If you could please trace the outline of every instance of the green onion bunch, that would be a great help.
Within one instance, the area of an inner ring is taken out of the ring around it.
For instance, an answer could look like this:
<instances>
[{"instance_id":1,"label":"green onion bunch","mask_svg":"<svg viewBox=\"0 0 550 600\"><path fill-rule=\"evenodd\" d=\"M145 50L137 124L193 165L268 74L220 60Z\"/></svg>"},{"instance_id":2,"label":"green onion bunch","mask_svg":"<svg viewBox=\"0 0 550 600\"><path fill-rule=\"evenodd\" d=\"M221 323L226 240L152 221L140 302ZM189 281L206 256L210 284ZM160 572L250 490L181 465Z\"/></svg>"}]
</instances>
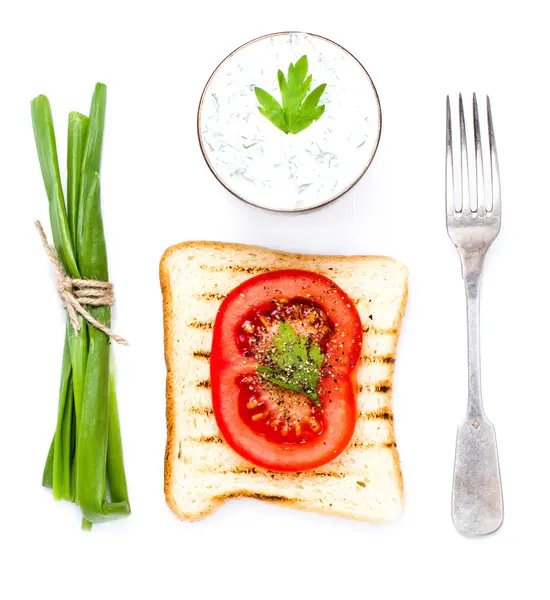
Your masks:
<instances>
[{"instance_id":1,"label":"green onion bunch","mask_svg":"<svg viewBox=\"0 0 550 600\"><path fill-rule=\"evenodd\" d=\"M56 428L44 470L43 485L52 489L55 499L73 502L79 506L82 514L82 528L89 530L93 524L122 518L131 514L123 458L112 356L109 337L89 324L79 315L80 330L76 333L67 319ZM48 99L41 95L31 102L33 128L40 165L49 203L49 213L54 246L68 276L73 278L108 281L108 267L100 198L100 167L106 104L106 87L98 82L93 95L89 117L71 111L68 122L67 184L67 202L62 188L51 109ZM86 307L90 314L106 326L110 327L111 311L110 306Z\"/></svg>"}]
</instances>

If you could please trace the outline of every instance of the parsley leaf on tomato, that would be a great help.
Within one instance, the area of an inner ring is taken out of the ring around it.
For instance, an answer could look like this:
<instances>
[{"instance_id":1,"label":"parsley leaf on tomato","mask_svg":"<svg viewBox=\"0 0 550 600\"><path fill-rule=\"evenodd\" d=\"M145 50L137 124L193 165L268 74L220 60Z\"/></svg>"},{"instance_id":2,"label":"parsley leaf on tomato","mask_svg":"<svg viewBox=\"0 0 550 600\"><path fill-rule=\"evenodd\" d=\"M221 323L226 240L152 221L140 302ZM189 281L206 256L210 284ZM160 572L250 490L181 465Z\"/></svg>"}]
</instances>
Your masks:
<instances>
[{"instance_id":1,"label":"parsley leaf on tomato","mask_svg":"<svg viewBox=\"0 0 550 600\"><path fill-rule=\"evenodd\" d=\"M263 378L272 383L291 390L304 393L313 400L315 404L320 405L317 389L320 372L324 357L319 345L309 343L307 336L299 337L290 324L282 321L278 334L273 337L273 348L269 357L270 366L261 366L256 369Z\"/></svg>"}]
</instances>

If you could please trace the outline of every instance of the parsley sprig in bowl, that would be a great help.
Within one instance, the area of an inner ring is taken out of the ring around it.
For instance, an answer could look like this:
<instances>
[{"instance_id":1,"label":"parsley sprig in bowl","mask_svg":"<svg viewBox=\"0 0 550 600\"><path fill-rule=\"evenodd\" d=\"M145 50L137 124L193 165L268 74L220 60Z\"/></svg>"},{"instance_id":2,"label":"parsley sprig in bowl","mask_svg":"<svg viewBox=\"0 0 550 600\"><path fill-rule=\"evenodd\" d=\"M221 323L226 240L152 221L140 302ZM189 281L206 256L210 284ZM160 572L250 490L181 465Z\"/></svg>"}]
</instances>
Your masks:
<instances>
[{"instance_id":1,"label":"parsley sprig in bowl","mask_svg":"<svg viewBox=\"0 0 550 600\"><path fill-rule=\"evenodd\" d=\"M295 64L291 63L288 69L287 78L279 68L277 78L282 98L282 105L270 94L259 87L255 87L255 93L260 105L259 111L284 133L296 134L304 130L321 117L325 109L324 105L317 105L327 85L321 84L308 94L312 80L312 75L307 76L308 68L308 60L305 54Z\"/></svg>"}]
</instances>

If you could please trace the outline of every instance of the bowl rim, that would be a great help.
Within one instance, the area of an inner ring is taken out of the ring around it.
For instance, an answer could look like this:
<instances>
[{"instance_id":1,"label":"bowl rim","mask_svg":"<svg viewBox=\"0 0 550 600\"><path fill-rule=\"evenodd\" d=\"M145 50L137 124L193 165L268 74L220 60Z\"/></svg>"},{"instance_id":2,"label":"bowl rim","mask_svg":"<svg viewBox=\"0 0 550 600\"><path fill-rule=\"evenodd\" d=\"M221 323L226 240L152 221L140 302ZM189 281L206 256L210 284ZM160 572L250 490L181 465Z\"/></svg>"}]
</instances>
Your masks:
<instances>
[{"instance_id":1,"label":"bowl rim","mask_svg":"<svg viewBox=\"0 0 550 600\"><path fill-rule=\"evenodd\" d=\"M197 135L201 152L210 171L222 186L235 197L250 206L274 213L286 214L299 213L306 213L330 205L351 190L363 177L372 163L379 147L382 129L382 115L380 99L377 89L368 71L357 57L341 45L327 37L317 34L294 30L261 35L239 46L224 58L216 67L208 79L201 94L197 112ZM313 206L289 209L272 208L258 204L241 196L234 190L220 177L208 158L203 142L201 132L201 119L204 100L209 85L223 64L241 50L250 45L264 39L285 35L289 36L294 34L299 35L305 35L321 39L339 48L357 62L367 77L373 89L378 113L378 120L377 137L371 154L364 168L354 180L340 192L328 199Z\"/></svg>"}]
</instances>

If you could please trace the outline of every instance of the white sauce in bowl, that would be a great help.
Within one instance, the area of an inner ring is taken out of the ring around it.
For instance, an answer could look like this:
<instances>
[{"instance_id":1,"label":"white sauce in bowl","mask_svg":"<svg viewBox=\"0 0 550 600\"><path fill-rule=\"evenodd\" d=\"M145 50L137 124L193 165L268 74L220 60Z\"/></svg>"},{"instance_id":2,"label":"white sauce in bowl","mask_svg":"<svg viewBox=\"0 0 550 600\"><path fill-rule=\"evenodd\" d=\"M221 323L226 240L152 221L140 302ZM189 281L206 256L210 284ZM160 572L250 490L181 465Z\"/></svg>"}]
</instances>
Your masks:
<instances>
[{"instance_id":1,"label":"white sauce in bowl","mask_svg":"<svg viewBox=\"0 0 550 600\"><path fill-rule=\"evenodd\" d=\"M376 151L380 135L381 119L377 94L370 77L358 61L343 48L322 37L299 33L284 33L259 38L241 47L223 61L208 82L202 96L198 116L199 141L207 163L220 182L235 195L250 203L264 208L283 211L307 210L334 200L354 185L367 169ZM308 57L309 72L313 77L310 90L323 83L328 84L319 104L325 104L325 113L308 128L297 134L285 134L259 113L254 88L258 85L282 102L277 80L277 70L281 69L286 75L289 64L294 63L304 54Z\"/></svg>"}]
</instances>

